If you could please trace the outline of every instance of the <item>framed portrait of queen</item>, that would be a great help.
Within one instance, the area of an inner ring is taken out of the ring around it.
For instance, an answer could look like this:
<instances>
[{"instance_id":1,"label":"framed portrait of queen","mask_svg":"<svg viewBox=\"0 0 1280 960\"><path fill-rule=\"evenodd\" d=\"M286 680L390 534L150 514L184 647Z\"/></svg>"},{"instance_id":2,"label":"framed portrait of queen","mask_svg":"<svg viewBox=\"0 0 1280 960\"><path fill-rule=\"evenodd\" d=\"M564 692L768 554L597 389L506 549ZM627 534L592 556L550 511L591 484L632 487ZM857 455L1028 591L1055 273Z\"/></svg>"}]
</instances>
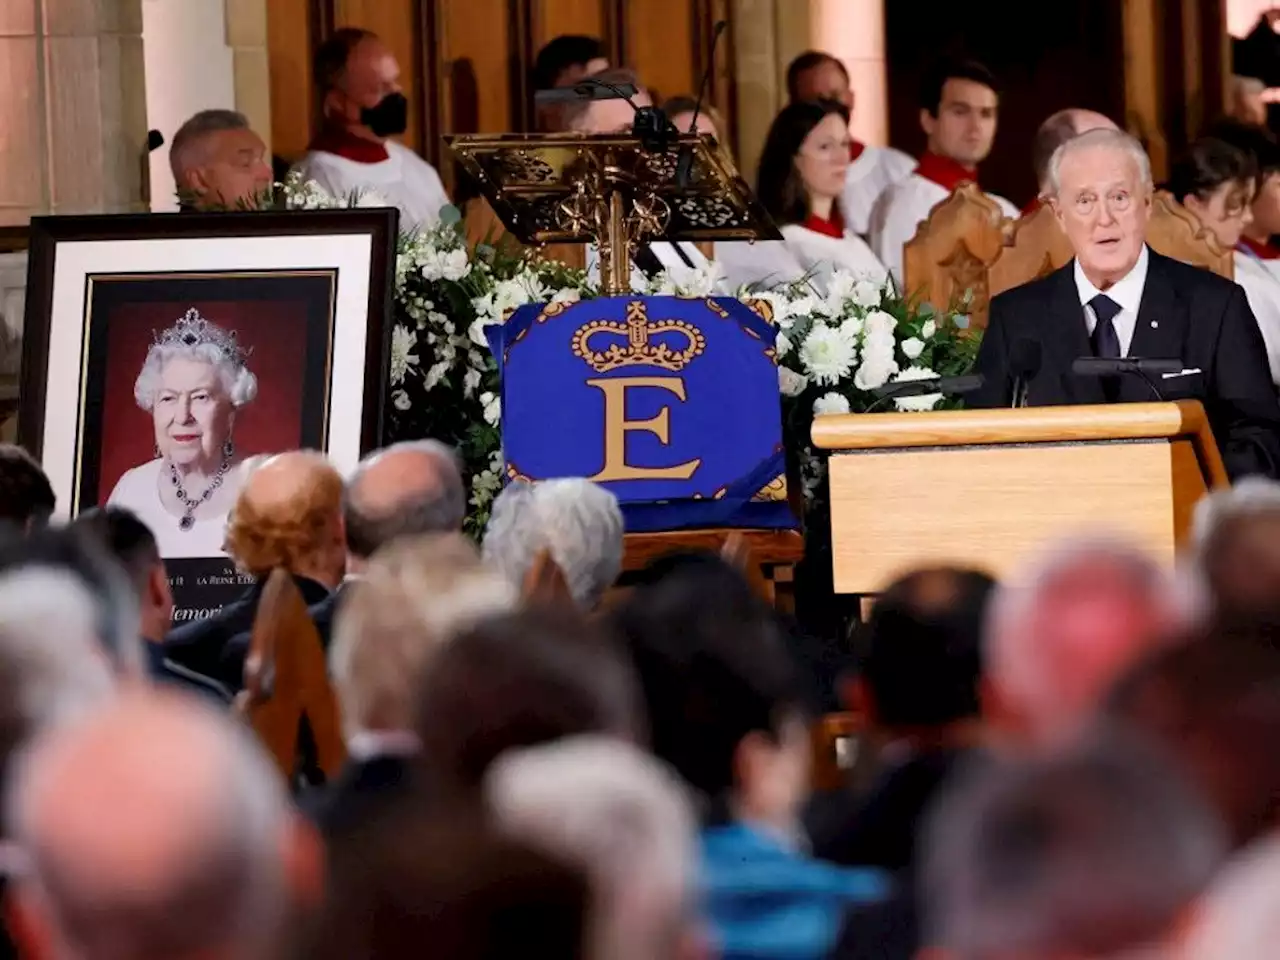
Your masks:
<instances>
[{"instance_id":1,"label":"framed portrait of queen","mask_svg":"<svg viewBox=\"0 0 1280 960\"><path fill-rule=\"evenodd\" d=\"M99 505L129 508L152 529L171 578L178 620L206 616L244 588L222 546L227 516L256 458L296 448L322 449L343 472L381 442L396 235L395 210L354 210L37 218L33 220L19 407L19 441L40 459L53 484L64 519Z\"/></svg>"}]
</instances>

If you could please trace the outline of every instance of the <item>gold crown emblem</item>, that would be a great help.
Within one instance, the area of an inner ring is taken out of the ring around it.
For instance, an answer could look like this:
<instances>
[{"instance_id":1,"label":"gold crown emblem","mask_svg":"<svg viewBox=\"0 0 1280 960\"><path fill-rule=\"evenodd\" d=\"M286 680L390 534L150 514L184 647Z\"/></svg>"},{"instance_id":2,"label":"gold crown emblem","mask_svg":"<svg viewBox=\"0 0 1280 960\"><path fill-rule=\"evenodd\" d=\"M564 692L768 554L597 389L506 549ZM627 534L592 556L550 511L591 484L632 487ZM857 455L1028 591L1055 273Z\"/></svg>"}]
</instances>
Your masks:
<instances>
[{"instance_id":1,"label":"gold crown emblem","mask_svg":"<svg viewBox=\"0 0 1280 960\"><path fill-rule=\"evenodd\" d=\"M572 352L595 370L602 373L628 366L649 366L675 372L681 370L705 350L705 338L698 328L684 321L672 319L649 320L642 300L628 303L625 322L601 320L591 322L578 329L572 340ZM685 345L678 350L667 344L650 340L654 335L676 333L682 336ZM601 350L593 349L592 342L617 337L625 337L625 343L611 342Z\"/></svg>"}]
</instances>

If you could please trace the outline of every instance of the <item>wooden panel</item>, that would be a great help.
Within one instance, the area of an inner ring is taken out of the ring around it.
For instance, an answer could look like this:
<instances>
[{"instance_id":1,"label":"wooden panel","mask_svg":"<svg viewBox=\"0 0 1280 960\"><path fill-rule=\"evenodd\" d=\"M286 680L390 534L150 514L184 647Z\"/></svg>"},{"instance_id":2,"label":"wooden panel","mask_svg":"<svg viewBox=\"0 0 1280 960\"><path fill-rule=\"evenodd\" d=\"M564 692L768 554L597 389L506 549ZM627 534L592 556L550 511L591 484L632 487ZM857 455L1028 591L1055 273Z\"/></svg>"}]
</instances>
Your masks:
<instances>
[{"instance_id":1,"label":"wooden panel","mask_svg":"<svg viewBox=\"0 0 1280 960\"><path fill-rule=\"evenodd\" d=\"M439 7L439 58L442 75L438 80L443 100L443 127L449 133L507 132L517 129L520 111L513 108L510 68L515 54L510 29L508 0L440 0Z\"/></svg>"},{"instance_id":2,"label":"wooden panel","mask_svg":"<svg viewBox=\"0 0 1280 960\"><path fill-rule=\"evenodd\" d=\"M310 0L272 0L267 4L272 148L274 153L291 161L301 158L311 137L312 123L316 110L311 79L311 61L314 42L310 25Z\"/></svg>"},{"instance_id":3,"label":"wooden panel","mask_svg":"<svg viewBox=\"0 0 1280 960\"><path fill-rule=\"evenodd\" d=\"M657 101L681 94L695 95L706 51L696 51L694 42L695 0L631 0L626 5L626 63L636 70Z\"/></svg>"},{"instance_id":4,"label":"wooden panel","mask_svg":"<svg viewBox=\"0 0 1280 960\"><path fill-rule=\"evenodd\" d=\"M336 27L354 26L369 30L379 35L398 60L402 72L401 83L408 98L420 97L422 86L415 81L424 71L423 47L421 33L420 13L416 0L336 0L334 7ZM422 117L424 104L411 102L408 129L401 139L404 144L421 153L427 145Z\"/></svg>"},{"instance_id":5,"label":"wooden panel","mask_svg":"<svg viewBox=\"0 0 1280 960\"><path fill-rule=\"evenodd\" d=\"M835 591L848 594L877 593L904 571L923 564L942 563L976 566L999 577L1053 541L1099 530L1128 537L1165 563L1172 565L1181 531L1175 525L1173 458L1169 441L897 451L832 456L830 463Z\"/></svg>"},{"instance_id":6,"label":"wooden panel","mask_svg":"<svg viewBox=\"0 0 1280 960\"><path fill-rule=\"evenodd\" d=\"M609 43L607 16L608 0L523 0L531 5L533 33L532 37L533 53L545 43L557 36L567 34L575 34L599 37ZM631 6L647 6L652 0L628 0Z\"/></svg>"}]
</instances>

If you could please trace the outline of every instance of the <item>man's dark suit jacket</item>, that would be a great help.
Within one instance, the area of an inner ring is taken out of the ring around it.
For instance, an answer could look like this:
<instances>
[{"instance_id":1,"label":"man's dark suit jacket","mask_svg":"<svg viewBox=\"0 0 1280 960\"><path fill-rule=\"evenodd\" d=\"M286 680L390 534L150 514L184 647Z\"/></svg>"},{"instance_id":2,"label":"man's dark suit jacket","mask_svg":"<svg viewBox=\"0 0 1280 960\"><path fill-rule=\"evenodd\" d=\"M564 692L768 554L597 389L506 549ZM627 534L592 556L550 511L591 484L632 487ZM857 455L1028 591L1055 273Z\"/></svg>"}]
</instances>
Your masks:
<instances>
[{"instance_id":1,"label":"man's dark suit jacket","mask_svg":"<svg viewBox=\"0 0 1280 960\"><path fill-rule=\"evenodd\" d=\"M308 791L300 799L300 808L327 838L358 827L382 810L408 795L412 784L418 782L419 775L414 766L413 758L400 755L382 754L360 760L349 760L331 784Z\"/></svg>"},{"instance_id":2,"label":"man's dark suit jacket","mask_svg":"<svg viewBox=\"0 0 1280 960\"><path fill-rule=\"evenodd\" d=\"M226 655L228 643L237 635L251 632L259 601L266 585L263 581L253 585L238 599L227 604L214 616L182 626L170 633L163 646L164 656L180 666L217 681L232 692L239 691L243 686L243 654L237 660ZM330 594L323 584L296 575L294 579L308 607L318 603Z\"/></svg>"},{"instance_id":3,"label":"man's dark suit jacket","mask_svg":"<svg viewBox=\"0 0 1280 960\"><path fill-rule=\"evenodd\" d=\"M1204 403L1228 472L1233 478L1248 474L1280 475L1280 403L1270 375L1264 341L1241 287L1212 273L1149 251L1149 266L1129 353L1130 357L1179 360L1185 369L1201 369L1202 374L1154 380L1167 400L1198 399ZM1029 406L1106 403L1102 380L1074 376L1070 369L1075 358L1092 355L1087 325L1074 278L1074 261L1046 277L1010 290L992 299L988 327L980 347L976 369L984 378L984 387L967 402L970 407L1008 407L1012 401L1010 351L1021 338L1041 343L1041 368L1028 385ZM1154 400L1149 387L1137 376L1123 376L1118 383L1120 401Z\"/></svg>"}]
</instances>

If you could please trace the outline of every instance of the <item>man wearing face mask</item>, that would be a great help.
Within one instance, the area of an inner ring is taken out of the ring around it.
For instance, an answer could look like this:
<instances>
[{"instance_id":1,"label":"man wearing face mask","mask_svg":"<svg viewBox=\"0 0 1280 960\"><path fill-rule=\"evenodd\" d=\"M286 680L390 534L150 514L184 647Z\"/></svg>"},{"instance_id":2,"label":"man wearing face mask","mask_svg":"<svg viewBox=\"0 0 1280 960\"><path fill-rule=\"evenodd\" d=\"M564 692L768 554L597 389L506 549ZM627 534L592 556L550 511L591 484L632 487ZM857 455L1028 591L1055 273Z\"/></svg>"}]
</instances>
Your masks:
<instances>
[{"instance_id":1,"label":"man wearing face mask","mask_svg":"<svg viewBox=\"0 0 1280 960\"><path fill-rule=\"evenodd\" d=\"M450 202L437 171L414 152L390 138L406 132L409 104L401 88L399 64L385 44L373 33L359 28L342 28L320 47L315 54L314 73L325 122L300 165L304 176L334 196L346 198L356 194L373 194L400 209L402 230L431 226L440 220L440 210Z\"/></svg>"}]
</instances>

